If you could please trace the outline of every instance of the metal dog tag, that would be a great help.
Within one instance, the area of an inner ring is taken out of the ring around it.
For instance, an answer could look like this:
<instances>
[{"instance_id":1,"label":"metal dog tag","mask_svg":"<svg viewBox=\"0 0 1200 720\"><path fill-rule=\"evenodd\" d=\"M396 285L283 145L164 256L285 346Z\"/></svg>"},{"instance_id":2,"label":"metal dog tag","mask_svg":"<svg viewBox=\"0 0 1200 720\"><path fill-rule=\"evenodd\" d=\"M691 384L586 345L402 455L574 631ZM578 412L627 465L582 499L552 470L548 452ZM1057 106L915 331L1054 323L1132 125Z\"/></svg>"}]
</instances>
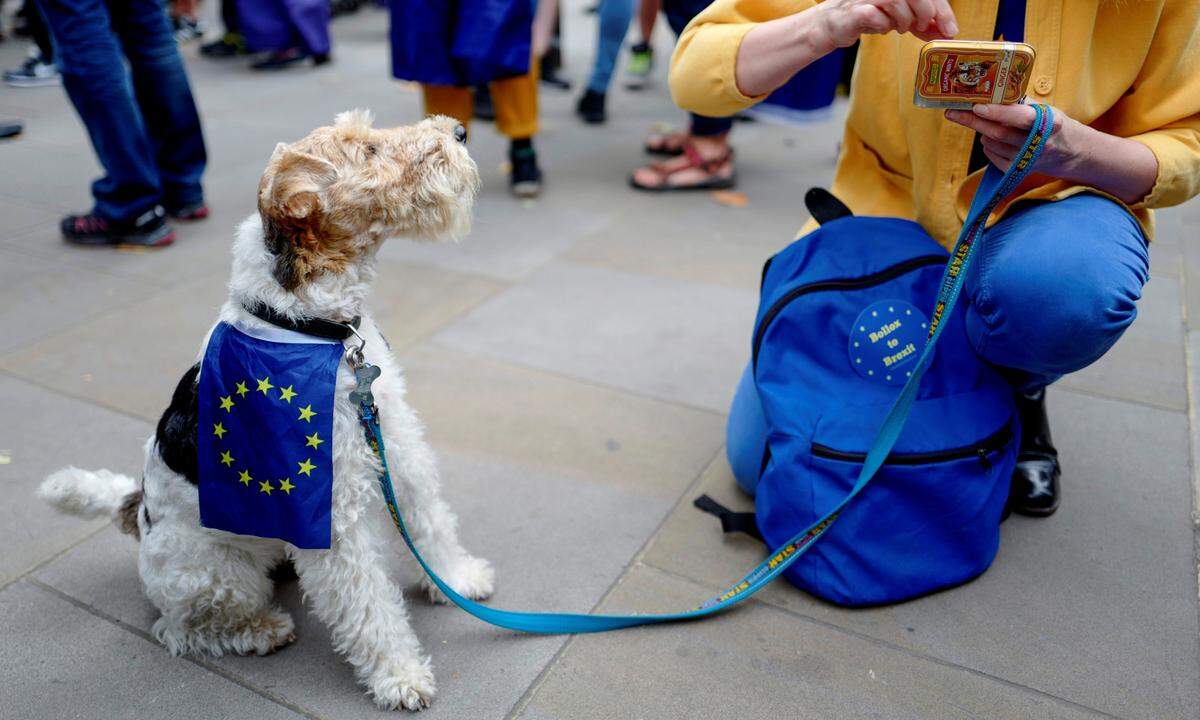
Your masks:
<instances>
[{"instance_id":1,"label":"metal dog tag","mask_svg":"<svg viewBox=\"0 0 1200 720\"><path fill-rule=\"evenodd\" d=\"M381 375L380 369L376 366L364 363L354 368L357 387L348 395L354 405L374 405L374 400L370 385Z\"/></svg>"}]
</instances>

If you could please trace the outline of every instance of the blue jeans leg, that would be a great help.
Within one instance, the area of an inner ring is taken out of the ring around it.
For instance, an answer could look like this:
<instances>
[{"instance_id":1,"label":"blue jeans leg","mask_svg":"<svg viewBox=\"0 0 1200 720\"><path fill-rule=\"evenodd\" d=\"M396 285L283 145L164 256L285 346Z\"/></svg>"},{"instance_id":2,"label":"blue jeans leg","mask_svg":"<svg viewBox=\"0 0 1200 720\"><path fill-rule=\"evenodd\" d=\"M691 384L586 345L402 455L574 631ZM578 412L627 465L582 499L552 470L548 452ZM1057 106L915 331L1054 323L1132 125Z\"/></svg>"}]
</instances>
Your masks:
<instances>
[{"instance_id":1,"label":"blue jeans leg","mask_svg":"<svg viewBox=\"0 0 1200 720\"><path fill-rule=\"evenodd\" d=\"M965 293L969 301L966 323L970 340L981 357L995 365L1014 371L1015 380L1024 390L1035 390L1098 360L1116 342L1137 316L1136 304L1149 277L1149 256L1146 240L1137 221L1118 203L1095 194L1081 194L1056 202L1031 203L1015 210L986 232L979 257L966 278Z\"/></svg>"},{"instance_id":2,"label":"blue jeans leg","mask_svg":"<svg viewBox=\"0 0 1200 720\"><path fill-rule=\"evenodd\" d=\"M168 208L178 208L203 201L201 178L206 165L206 152L200 121L183 63L166 14L158 0L109 0L112 20L131 68L134 89L145 127L153 149L161 183L162 201Z\"/></svg>"},{"instance_id":3,"label":"blue jeans leg","mask_svg":"<svg viewBox=\"0 0 1200 720\"><path fill-rule=\"evenodd\" d=\"M767 441L768 427L754 383L753 369L749 364L740 378L727 422L726 437L726 453L735 478L740 486L750 495L754 495L760 477Z\"/></svg>"},{"instance_id":4,"label":"blue jeans leg","mask_svg":"<svg viewBox=\"0 0 1200 720\"><path fill-rule=\"evenodd\" d=\"M127 220L161 202L160 180L153 147L145 126L106 3L102 0L38 0L55 40L58 61L67 93L86 128L105 175L91 185L95 200L94 213L111 220Z\"/></svg>"},{"instance_id":5,"label":"blue jeans leg","mask_svg":"<svg viewBox=\"0 0 1200 720\"><path fill-rule=\"evenodd\" d=\"M605 93L610 83L621 48L633 15L634 7L634 0L601 0L598 11L599 15L598 44L593 69L588 85L589 90L599 93Z\"/></svg>"}]
</instances>

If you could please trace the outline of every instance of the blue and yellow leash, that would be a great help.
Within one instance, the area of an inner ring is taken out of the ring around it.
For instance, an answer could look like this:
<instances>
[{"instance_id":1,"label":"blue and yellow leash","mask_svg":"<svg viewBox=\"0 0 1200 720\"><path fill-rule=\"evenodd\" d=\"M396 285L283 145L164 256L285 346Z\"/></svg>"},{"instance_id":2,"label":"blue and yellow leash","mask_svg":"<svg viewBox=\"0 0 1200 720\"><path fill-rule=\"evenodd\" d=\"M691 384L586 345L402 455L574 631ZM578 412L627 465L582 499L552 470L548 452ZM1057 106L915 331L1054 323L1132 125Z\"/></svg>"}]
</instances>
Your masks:
<instances>
[{"instance_id":1,"label":"blue and yellow leash","mask_svg":"<svg viewBox=\"0 0 1200 720\"><path fill-rule=\"evenodd\" d=\"M855 486L837 506L815 523L801 531L723 593L686 612L649 615L601 615L515 612L488 607L460 595L437 575L413 544L397 505L387 465L384 443L369 385L379 374L379 369L364 362L360 347L351 351L347 357L358 378L358 387L350 396L360 409L360 417L368 442L383 464L379 483L391 517L411 552L435 585L456 605L483 621L512 630L546 634L600 632L635 626L696 619L716 614L750 597L789 567L829 529L843 509L869 484L892 450L902 430L923 375L932 360L933 351L943 328L942 319L952 312L960 296L968 269L991 211L1020 184L1036 164L1053 125L1052 111L1046 105L1033 105L1036 112L1034 123L1012 166L1004 174L991 165L986 170L940 284L926 344L908 380L887 415L865 459Z\"/></svg>"}]
</instances>

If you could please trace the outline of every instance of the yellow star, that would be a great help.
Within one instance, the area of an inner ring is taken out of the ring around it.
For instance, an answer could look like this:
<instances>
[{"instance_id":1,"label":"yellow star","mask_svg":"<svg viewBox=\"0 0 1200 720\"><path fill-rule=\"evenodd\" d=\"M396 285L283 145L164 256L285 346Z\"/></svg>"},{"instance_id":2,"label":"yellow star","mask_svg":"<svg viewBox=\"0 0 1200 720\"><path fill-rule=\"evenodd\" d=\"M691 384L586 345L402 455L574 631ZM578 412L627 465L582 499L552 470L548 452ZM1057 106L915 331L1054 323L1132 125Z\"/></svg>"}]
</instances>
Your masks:
<instances>
[{"instance_id":1,"label":"yellow star","mask_svg":"<svg viewBox=\"0 0 1200 720\"><path fill-rule=\"evenodd\" d=\"M241 397L243 397L249 392L245 382L236 382L236 393Z\"/></svg>"},{"instance_id":2,"label":"yellow star","mask_svg":"<svg viewBox=\"0 0 1200 720\"><path fill-rule=\"evenodd\" d=\"M227 412L231 412L231 408L235 405L234 404L230 396L225 396L220 398L220 407Z\"/></svg>"},{"instance_id":3,"label":"yellow star","mask_svg":"<svg viewBox=\"0 0 1200 720\"><path fill-rule=\"evenodd\" d=\"M274 386L269 383L269 376L262 379L257 379L257 390L262 392L265 395L267 395L268 390L273 388Z\"/></svg>"},{"instance_id":4,"label":"yellow star","mask_svg":"<svg viewBox=\"0 0 1200 720\"><path fill-rule=\"evenodd\" d=\"M248 471L244 470L239 473L239 481L244 485L249 486L250 481L253 479Z\"/></svg>"},{"instance_id":5,"label":"yellow star","mask_svg":"<svg viewBox=\"0 0 1200 720\"><path fill-rule=\"evenodd\" d=\"M228 467L232 465L235 460L231 455L230 451L221 451L221 458L220 462Z\"/></svg>"},{"instance_id":6,"label":"yellow star","mask_svg":"<svg viewBox=\"0 0 1200 720\"><path fill-rule=\"evenodd\" d=\"M290 478L286 478L282 480L281 479L279 489L285 492L290 495L290 491L296 486L290 482Z\"/></svg>"},{"instance_id":7,"label":"yellow star","mask_svg":"<svg viewBox=\"0 0 1200 720\"><path fill-rule=\"evenodd\" d=\"M306 475L311 477L311 471L317 467L310 462L311 459L306 459L305 461L298 463L299 468L298 472Z\"/></svg>"},{"instance_id":8,"label":"yellow star","mask_svg":"<svg viewBox=\"0 0 1200 720\"><path fill-rule=\"evenodd\" d=\"M310 436L306 436L307 441L306 445L310 447L316 448L325 441L319 437L319 433L314 431L314 434Z\"/></svg>"},{"instance_id":9,"label":"yellow star","mask_svg":"<svg viewBox=\"0 0 1200 720\"><path fill-rule=\"evenodd\" d=\"M224 428L222 423L215 423L214 425L213 434L220 439L224 437L222 436L228 431Z\"/></svg>"},{"instance_id":10,"label":"yellow star","mask_svg":"<svg viewBox=\"0 0 1200 720\"><path fill-rule=\"evenodd\" d=\"M317 414L311 408L311 403L305 407L300 409L299 419L304 420L307 422L311 422L311 418Z\"/></svg>"},{"instance_id":11,"label":"yellow star","mask_svg":"<svg viewBox=\"0 0 1200 720\"><path fill-rule=\"evenodd\" d=\"M292 384L284 388L281 388L280 399L291 403L291 398L296 396Z\"/></svg>"},{"instance_id":12,"label":"yellow star","mask_svg":"<svg viewBox=\"0 0 1200 720\"><path fill-rule=\"evenodd\" d=\"M265 481L259 481L260 488L260 492L264 492L269 495L274 488L271 484L269 480Z\"/></svg>"}]
</instances>

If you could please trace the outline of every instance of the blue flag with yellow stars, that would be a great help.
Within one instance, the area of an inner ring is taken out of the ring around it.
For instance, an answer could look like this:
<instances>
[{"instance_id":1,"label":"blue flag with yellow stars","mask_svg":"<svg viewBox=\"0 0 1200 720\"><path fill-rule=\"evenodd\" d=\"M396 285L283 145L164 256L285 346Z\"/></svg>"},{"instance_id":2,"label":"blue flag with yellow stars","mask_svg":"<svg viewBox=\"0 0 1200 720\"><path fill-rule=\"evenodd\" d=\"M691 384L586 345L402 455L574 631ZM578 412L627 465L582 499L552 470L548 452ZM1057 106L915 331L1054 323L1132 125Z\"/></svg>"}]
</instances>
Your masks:
<instances>
[{"instance_id":1,"label":"blue flag with yellow stars","mask_svg":"<svg viewBox=\"0 0 1200 720\"><path fill-rule=\"evenodd\" d=\"M332 444L334 389L338 365L343 353L343 344L281 329L256 330L254 336L223 322L214 327L202 361L198 392L198 460L200 516L202 526L245 535L282 539L302 548L330 548L332 485Z\"/></svg>"}]
</instances>

